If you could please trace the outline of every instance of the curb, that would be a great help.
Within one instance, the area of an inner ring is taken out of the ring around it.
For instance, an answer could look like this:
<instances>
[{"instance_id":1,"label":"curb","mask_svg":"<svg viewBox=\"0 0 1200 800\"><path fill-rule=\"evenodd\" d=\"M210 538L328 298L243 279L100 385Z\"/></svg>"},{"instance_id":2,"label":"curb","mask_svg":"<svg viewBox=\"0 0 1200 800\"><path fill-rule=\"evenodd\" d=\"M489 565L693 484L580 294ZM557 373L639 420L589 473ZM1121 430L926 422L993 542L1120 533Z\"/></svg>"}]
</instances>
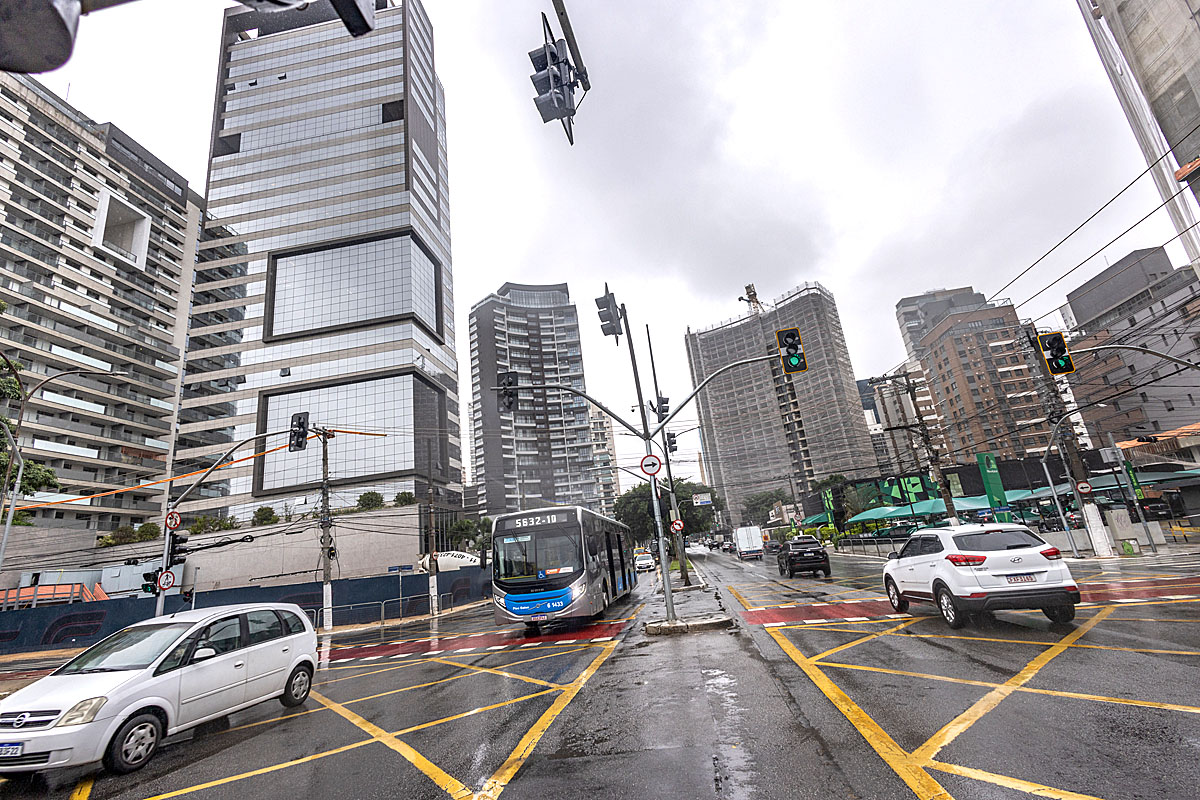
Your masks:
<instances>
[{"instance_id":1,"label":"curb","mask_svg":"<svg viewBox=\"0 0 1200 800\"><path fill-rule=\"evenodd\" d=\"M689 633L726 629L733 627L733 619L727 615L716 614L686 619L678 619L672 623L664 620L657 620L644 623L644 632L648 635L663 635Z\"/></svg>"}]
</instances>

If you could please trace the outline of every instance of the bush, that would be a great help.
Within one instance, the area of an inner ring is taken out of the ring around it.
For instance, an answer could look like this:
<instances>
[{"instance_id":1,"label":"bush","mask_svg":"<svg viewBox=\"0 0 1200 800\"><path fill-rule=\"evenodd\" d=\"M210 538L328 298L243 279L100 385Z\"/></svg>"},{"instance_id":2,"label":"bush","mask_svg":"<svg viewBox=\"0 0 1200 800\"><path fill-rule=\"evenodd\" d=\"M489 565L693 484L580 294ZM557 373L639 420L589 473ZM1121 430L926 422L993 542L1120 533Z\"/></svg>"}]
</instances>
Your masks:
<instances>
[{"instance_id":1,"label":"bush","mask_svg":"<svg viewBox=\"0 0 1200 800\"><path fill-rule=\"evenodd\" d=\"M124 525L115 529L109 536L112 540L114 544L128 544L138 541L135 529L130 525Z\"/></svg>"},{"instance_id":2,"label":"bush","mask_svg":"<svg viewBox=\"0 0 1200 800\"><path fill-rule=\"evenodd\" d=\"M370 491L359 495L357 506L359 510L370 510L384 507L384 497L378 492Z\"/></svg>"},{"instance_id":3,"label":"bush","mask_svg":"<svg viewBox=\"0 0 1200 800\"><path fill-rule=\"evenodd\" d=\"M137 537L137 541L147 541L155 539L159 537L161 533L160 527L157 523L151 522L140 524L136 531Z\"/></svg>"},{"instance_id":4,"label":"bush","mask_svg":"<svg viewBox=\"0 0 1200 800\"><path fill-rule=\"evenodd\" d=\"M252 519L252 524L256 526L272 524L279 522L279 518L272 506L262 506L255 510Z\"/></svg>"},{"instance_id":5,"label":"bush","mask_svg":"<svg viewBox=\"0 0 1200 800\"><path fill-rule=\"evenodd\" d=\"M415 495L411 492L404 491L397 494L394 499L395 506L407 506L415 504L417 501Z\"/></svg>"}]
</instances>

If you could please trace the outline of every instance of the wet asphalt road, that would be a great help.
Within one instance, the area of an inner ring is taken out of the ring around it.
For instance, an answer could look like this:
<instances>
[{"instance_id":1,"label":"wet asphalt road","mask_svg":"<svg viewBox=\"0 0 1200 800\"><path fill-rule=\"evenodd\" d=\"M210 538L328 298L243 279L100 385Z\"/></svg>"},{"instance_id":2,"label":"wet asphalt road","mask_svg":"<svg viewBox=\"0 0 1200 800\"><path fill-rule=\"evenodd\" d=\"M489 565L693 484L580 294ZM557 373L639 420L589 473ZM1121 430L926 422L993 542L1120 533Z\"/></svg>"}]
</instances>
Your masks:
<instances>
[{"instance_id":1,"label":"wet asphalt road","mask_svg":"<svg viewBox=\"0 0 1200 800\"><path fill-rule=\"evenodd\" d=\"M640 622L663 614L648 578L604 619L527 638L521 629L496 627L486 605L441 620L336 636L307 705L290 711L272 701L168 742L146 769L127 777L77 771L0 785L0 797L117 798L289 798L332 795L342 798L679 798L951 798L978 800L1036 797L1193 799L1200 794L1200 680L1200 556L1071 565L1087 601L1072 625L1052 625L1039 613L1004 612L952 632L926 607L896 616L878 589L882 560L834 555L831 579L781 578L770 561L741 563L729 556L698 551L691 557L713 589L676 596L681 615L711 611L721 603L738 621L733 631L670 637L646 637Z\"/></svg>"}]
</instances>

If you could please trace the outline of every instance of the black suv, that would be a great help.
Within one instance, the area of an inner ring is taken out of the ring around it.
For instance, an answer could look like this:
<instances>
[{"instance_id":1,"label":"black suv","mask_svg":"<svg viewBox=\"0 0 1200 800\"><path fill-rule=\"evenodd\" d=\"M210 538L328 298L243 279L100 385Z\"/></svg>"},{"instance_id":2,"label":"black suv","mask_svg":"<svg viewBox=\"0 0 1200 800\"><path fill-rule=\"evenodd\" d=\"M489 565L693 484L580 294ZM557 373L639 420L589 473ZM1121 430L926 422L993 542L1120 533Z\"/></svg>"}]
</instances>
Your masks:
<instances>
[{"instance_id":1,"label":"black suv","mask_svg":"<svg viewBox=\"0 0 1200 800\"><path fill-rule=\"evenodd\" d=\"M791 578L798 572L822 572L825 577L829 577L831 573L828 554L816 538L809 536L799 536L788 541L778 555L778 566L780 574Z\"/></svg>"}]
</instances>

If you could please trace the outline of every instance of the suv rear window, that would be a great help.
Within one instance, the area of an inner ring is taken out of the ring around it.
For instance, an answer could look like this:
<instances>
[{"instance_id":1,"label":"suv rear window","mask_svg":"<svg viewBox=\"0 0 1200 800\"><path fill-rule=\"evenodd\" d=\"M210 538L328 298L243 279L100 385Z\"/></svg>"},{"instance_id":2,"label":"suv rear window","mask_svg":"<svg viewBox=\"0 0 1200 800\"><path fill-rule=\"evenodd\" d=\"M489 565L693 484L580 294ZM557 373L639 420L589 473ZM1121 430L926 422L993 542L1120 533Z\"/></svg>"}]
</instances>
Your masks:
<instances>
[{"instance_id":1,"label":"suv rear window","mask_svg":"<svg viewBox=\"0 0 1200 800\"><path fill-rule=\"evenodd\" d=\"M1000 529L968 534L955 535L953 538L956 545L961 551L999 551L1044 545L1046 543L1027 529Z\"/></svg>"},{"instance_id":2,"label":"suv rear window","mask_svg":"<svg viewBox=\"0 0 1200 800\"><path fill-rule=\"evenodd\" d=\"M790 549L795 550L810 549L819 546L818 542L815 538L809 537L803 537L801 538L797 538L790 541Z\"/></svg>"}]
</instances>

